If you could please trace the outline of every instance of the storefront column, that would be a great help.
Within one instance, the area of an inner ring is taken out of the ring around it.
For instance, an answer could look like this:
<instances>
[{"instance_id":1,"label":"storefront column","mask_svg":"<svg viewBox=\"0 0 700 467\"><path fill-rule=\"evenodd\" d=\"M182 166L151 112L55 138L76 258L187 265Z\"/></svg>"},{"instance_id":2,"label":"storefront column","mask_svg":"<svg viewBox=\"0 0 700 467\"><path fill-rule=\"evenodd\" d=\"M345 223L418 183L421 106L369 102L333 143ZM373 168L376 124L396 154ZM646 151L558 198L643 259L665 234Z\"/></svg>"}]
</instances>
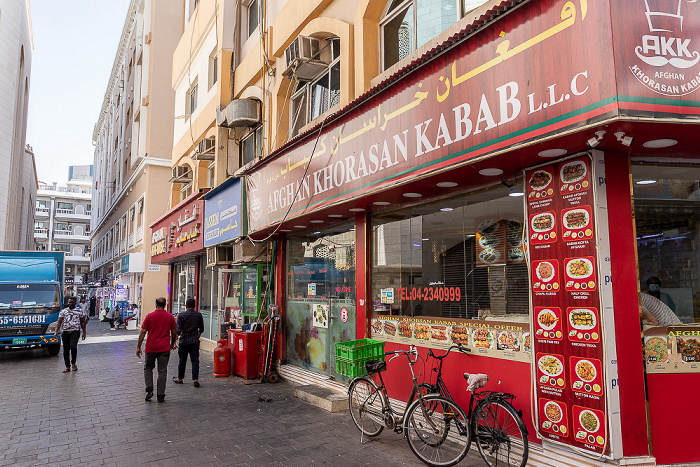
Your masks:
<instances>
[{"instance_id":1,"label":"storefront column","mask_svg":"<svg viewBox=\"0 0 700 467\"><path fill-rule=\"evenodd\" d=\"M199 298L200 276L201 272L200 263L200 257L195 257L195 272L194 287L193 296L195 303L199 304Z\"/></svg>"},{"instance_id":2,"label":"storefront column","mask_svg":"<svg viewBox=\"0 0 700 467\"><path fill-rule=\"evenodd\" d=\"M356 276L355 280L356 294L356 325L357 339L366 338L369 326L370 313L367 313L368 306L367 299L369 287L369 273L370 269L369 240L371 236L369 231L370 227L367 212L357 213L355 220L355 239L356 243L355 254L356 265L355 266Z\"/></svg>"},{"instance_id":3,"label":"storefront column","mask_svg":"<svg viewBox=\"0 0 700 467\"><path fill-rule=\"evenodd\" d=\"M279 239L275 242L276 246L276 256L274 276L275 278L276 302L277 306L282 318L278 335L278 358L284 360L285 338L286 334L284 325L286 312L285 308L286 286L286 262L285 251L286 239Z\"/></svg>"},{"instance_id":4,"label":"storefront column","mask_svg":"<svg viewBox=\"0 0 700 467\"><path fill-rule=\"evenodd\" d=\"M168 266L167 297L167 304L166 308L171 315L173 311L173 304L172 306L173 298L173 292L174 288L173 281L175 276L174 273L174 264L170 263Z\"/></svg>"},{"instance_id":5,"label":"storefront column","mask_svg":"<svg viewBox=\"0 0 700 467\"><path fill-rule=\"evenodd\" d=\"M606 155L606 182L609 224L612 228L610 238L611 267L613 282L613 303L615 315L615 336L617 352L618 382L620 397L620 407L623 453L625 457L649 455L644 369L641 340L638 288L636 269L636 234L632 209L630 169L630 158L625 155Z\"/></svg>"}]
</instances>

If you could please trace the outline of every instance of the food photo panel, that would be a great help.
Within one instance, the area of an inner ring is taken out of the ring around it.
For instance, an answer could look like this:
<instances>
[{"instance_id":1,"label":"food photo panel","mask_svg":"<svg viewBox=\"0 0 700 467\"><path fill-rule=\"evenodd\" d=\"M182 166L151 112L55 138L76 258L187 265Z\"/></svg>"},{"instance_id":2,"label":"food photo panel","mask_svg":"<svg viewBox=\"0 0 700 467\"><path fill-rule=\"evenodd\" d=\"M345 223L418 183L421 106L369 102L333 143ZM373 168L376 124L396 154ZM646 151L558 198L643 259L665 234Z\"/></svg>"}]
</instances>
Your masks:
<instances>
[{"instance_id":1,"label":"food photo panel","mask_svg":"<svg viewBox=\"0 0 700 467\"><path fill-rule=\"evenodd\" d=\"M568 258L564 260L565 276L565 289L568 291L583 291L596 289L596 280L594 264L596 259L592 256L582 257Z\"/></svg>"},{"instance_id":2,"label":"food photo panel","mask_svg":"<svg viewBox=\"0 0 700 467\"><path fill-rule=\"evenodd\" d=\"M554 210L541 213L537 213L530 216L530 243L533 245L552 243L557 240L556 223L556 216Z\"/></svg>"},{"instance_id":3,"label":"food photo panel","mask_svg":"<svg viewBox=\"0 0 700 467\"><path fill-rule=\"evenodd\" d=\"M586 156L585 158L577 159L570 161L560 165L559 172L560 192L563 194L578 192L586 190L591 186L589 164L589 160Z\"/></svg>"},{"instance_id":4,"label":"food photo panel","mask_svg":"<svg viewBox=\"0 0 700 467\"><path fill-rule=\"evenodd\" d=\"M564 334L561 316L561 309L557 307L535 307L534 312L536 320L536 329L535 334L537 339L541 340L545 339L554 340L561 340Z\"/></svg>"},{"instance_id":5,"label":"food photo panel","mask_svg":"<svg viewBox=\"0 0 700 467\"><path fill-rule=\"evenodd\" d=\"M530 176L527 182L528 196L528 200L532 201L533 200L543 199L552 197L554 193L553 172L553 167L546 167L534 171Z\"/></svg>"},{"instance_id":6,"label":"food photo panel","mask_svg":"<svg viewBox=\"0 0 700 467\"><path fill-rule=\"evenodd\" d=\"M605 444L605 418L603 412L599 410L591 409L579 406L573 406L572 412L574 436L575 440L588 445L591 449L599 449Z\"/></svg>"},{"instance_id":7,"label":"food photo panel","mask_svg":"<svg viewBox=\"0 0 700 467\"><path fill-rule=\"evenodd\" d=\"M579 207L566 209L562 211L561 221L562 229L562 237L565 242L570 242L589 239L593 238L593 226L590 206L583 206Z\"/></svg>"},{"instance_id":8,"label":"food photo panel","mask_svg":"<svg viewBox=\"0 0 700 467\"><path fill-rule=\"evenodd\" d=\"M551 291L556 292L560 290L560 285L559 264L558 260L552 259L546 260L532 261L532 278L533 290L541 292L546 292Z\"/></svg>"},{"instance_id":9,"label":"food photo panel","mask_svg":"<svg viewBox=\"0 0 700 467\"><path fill-rule=\"evenodd\" d=\"M565 387L564 359L562 355L543 353L536 353L537 373L538 382L542 386L547 386L562 389Z\"/></svg>"},{"instance_id":10,"label":"food photo panel","mask_svg":"<svg viewBox=\"0 0 700 467\"><path fill-rule=\"evenodd\" d=\"M571 307L567 309L569 329L568 336L570 341L575 342L588 342L595 343L600 341L600 336L598 309L591 307Z\"/></svg>"},{"instance_id":11,"label":"food photo panel","mask_svg":"<svg viewBox=\"0 0 700 467\"><path fill-rule=\"evenodd\" d=\"M570 359L570 378L573 390L579 392L596 395L602 395L602 387L603 383L602 372L602 365L599 359L588 358L572 357Z\"/></svg>"},{"instance_id":12,"label":"food photo panel","mask_svg":"<svg viewBox=\"0 0 700 467\"><path fill-rule=\"evenodd\" d=\"M540 398L538 403L539 407L539 420L541 430L562 437L568 437L570 432L569 427L566 406L564 402L550 400L544 398Z\"/></svg>"}]
</instances>

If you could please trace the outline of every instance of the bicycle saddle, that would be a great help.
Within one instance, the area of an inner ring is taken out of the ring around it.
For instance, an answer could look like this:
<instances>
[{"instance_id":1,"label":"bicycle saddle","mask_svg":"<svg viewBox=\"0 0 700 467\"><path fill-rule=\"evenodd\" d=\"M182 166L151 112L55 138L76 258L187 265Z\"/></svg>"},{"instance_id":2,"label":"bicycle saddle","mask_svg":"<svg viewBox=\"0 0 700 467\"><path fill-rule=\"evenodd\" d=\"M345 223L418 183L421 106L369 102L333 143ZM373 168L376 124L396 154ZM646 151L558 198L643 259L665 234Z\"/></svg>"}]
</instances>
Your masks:
<instances>
[{"instance_id":1,"label":"bicycle saddle","mask_svg":"<svg viewBox=\"0 0 700 467\"><path fill-rule=\"evenodd\" d=\"M366 370L367 368L368 373L376 373L381 372L386 370L386 362L384 361L369 361L365 364Z\"/></svg>"},{"instance_id":2,"label":"bicycle saddle","mask_svg":"<svg viewBox=\"0 0 700 467\"><path fill-rule=\"evenodd\" d=\"M467 390L472 391L479 389L485 386L489 379L488 375L484 374L476 374L464 373L463 375L465 379L468 383L468 387Z\"/></svg>"}]
</instances>

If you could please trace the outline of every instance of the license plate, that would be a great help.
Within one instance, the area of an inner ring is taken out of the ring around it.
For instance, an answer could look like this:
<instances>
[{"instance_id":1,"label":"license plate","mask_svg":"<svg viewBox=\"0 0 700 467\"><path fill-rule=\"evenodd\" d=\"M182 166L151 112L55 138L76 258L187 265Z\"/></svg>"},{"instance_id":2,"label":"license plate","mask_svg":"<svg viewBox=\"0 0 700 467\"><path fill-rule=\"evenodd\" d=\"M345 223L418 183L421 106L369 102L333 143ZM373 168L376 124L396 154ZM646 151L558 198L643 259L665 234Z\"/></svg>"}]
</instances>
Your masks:
<instances>
[{"instance_id":1,"label":"license plate","mask_svg":"<svg viewBox=\"0 0 700 467\"><path fill-rule=\"evenodd\" d=\"M12 342L14 346L15 345L26 344L27 342L27 338L14 338Z\"/></svg>"}]
</instances>

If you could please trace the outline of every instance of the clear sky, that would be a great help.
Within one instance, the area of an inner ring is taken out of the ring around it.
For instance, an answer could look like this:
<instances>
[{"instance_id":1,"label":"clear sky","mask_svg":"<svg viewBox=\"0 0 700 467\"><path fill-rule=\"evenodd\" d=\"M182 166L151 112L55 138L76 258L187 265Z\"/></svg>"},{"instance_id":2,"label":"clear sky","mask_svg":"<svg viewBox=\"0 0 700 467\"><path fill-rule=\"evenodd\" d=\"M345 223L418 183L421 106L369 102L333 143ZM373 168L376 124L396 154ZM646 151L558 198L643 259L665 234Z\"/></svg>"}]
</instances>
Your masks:
<instances>
[{"instance_id":1,"label":"clear sky","mask_svg":"<svg viewBox=\"0 0 700 467\"><path fill-rule=\"evenodd\" d=\"M93 164L92 136L94 125L97 121L129 4L129 0L30 0L34 47L31 67L27 141L34 149L38 176L41 181L63 184L67 181L69 165Z\"/></svg>"}]
</instances>

